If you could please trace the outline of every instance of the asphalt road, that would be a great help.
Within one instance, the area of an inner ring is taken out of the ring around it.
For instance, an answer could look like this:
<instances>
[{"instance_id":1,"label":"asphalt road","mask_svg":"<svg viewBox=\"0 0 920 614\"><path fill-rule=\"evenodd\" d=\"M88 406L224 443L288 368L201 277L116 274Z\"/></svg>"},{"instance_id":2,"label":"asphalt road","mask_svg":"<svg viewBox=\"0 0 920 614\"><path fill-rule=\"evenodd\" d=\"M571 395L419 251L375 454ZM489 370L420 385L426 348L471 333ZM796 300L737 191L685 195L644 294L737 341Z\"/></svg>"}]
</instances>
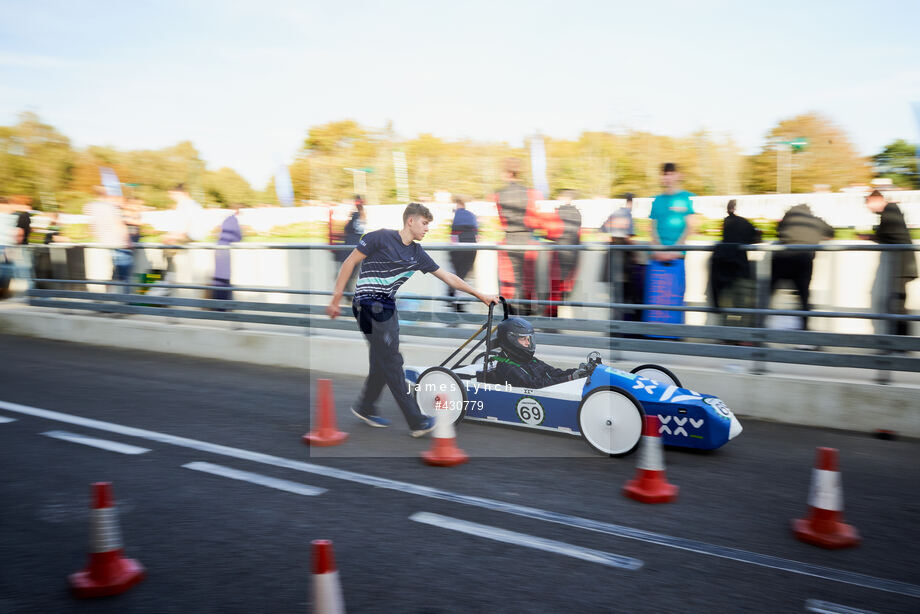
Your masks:
<instances>
[{"instance_id":1,"label":"asphalt road","mask_svg":"<svg viewBox=\"0 0 920 614\"><path fill-rule=\"evenodd\" d=\"M467 465L441 469L426 467L416 457L430 442L411 439L389 396L380 409L395 420L391 429L370 429L346 413L361 384L358 378L107 349L0 335L0 612L309 612L310 540L333 539L347 606L350 612L804 612L810 599L871 612L917 612L920 606L918 441L881 441L865 435L743 420L745 432L719 451L703 454L670 449L666 453L668 478L682 489L677 503L649 507L624 498L618 492L635 471L635 457L608 459L595 455L580 439L471 423L461 425L458 443L473 457ZM89 532L89 483L112 480L127 554L147 567L148 578L124 595L87 602L69 596L65 577L85 565ZM804 515L815 446L840 448L847 519L864 535L860 548L828 552L794 540L788 521ZM300 442L308 427L310 376L333 378L340 426L351 434L344 446L311 450ZM206 463L323 489L308 495L186 468L191 463ZM143 454L123 454L45 435L57 430L150 449Z\"/></svg>"}]
</instances>

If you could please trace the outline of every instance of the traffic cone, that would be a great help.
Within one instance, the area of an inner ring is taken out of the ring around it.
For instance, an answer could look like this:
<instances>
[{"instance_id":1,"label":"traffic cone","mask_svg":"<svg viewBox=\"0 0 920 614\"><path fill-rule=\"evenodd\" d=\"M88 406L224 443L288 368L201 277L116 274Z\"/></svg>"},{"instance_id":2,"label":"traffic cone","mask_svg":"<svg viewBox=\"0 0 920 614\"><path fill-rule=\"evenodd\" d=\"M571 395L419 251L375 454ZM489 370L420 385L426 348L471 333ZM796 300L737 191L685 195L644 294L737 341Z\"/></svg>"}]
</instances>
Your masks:
<instances>
[{"instance_id":1,"label":"traffic cone","mask_svg":"<svg viewBox=\"0 0 920 614\"><path fill-rule=\"evenodd\" d=\"M855 528L843 522L843 502L842 489L838 464L838 449L818 447L816 465L813 471L809 502L811 510L809 518L792 520L793 533L801 541L829 549L836 549L855 546L862 540Z\"/></svg>"},{"instance_id":2,"label":"traffic cone","mask_svg":"<svg viewBox=\"0 0 920 614\"><path fill-rule=\"evenodd\" d=\"M302 437L303 441L306 445L319 446L334 446L342 443L347 439L348 434L337 429L332 386L331 379L317 379L317 388L318 405L315 414L315 425L313 430Z\"/></svg>"},{"instance_id":3,"label":"traffic cone","mask_svg":"<svg viewBox=\"0 0 920 614\"><path fill-rule=\"evenodd\" d=\"M344 614L345 610L343 597L339 578L333 555L333 546L331 540L313 540L312 544L313 558L313 576L312 581L313 603L313 614Z\"/></svg>"},{"instance_id":4,"label":"traffic cone","mask_svg":"<svg viewBox=\"0 0 920 614\"><path fill-rule=\"evenodd\" d=\"M665 471L663 448L659 431L659 418L655 415L646 415L645 420L645 429L640 446L636 477L625 485L622 492L625 496L644 503L665 503L672 502L677 498L678 487L667 482Z\"/></svg>"},{"instance_id":5,"label":"traffic cone","mask_svg":"<svg viewBox=\"0 0 920 614\"><path fill-rule=\"evenodd\" d=\"M433 435L431 449L421 452L421 457L426 464L434 466L454 466L467 462L469 457L465 452L457 447L455 429L444 400L438 395L435 402L436 418L436 423Z\"/></svg>"},{"instance_id":6,"label":"traffic cone","mask_svg":"<svg viewBox=\"0 0 920 614\"><path fill-rule=\"evenodd\" d=\"M119 525L111 494L111 483L101 482L92 484L94 499L91 522L90 556L88 566L82 571L70 575L68 579L74 596L82 598L108 596L123 593L145 578L145 571L139 562L133 559L123 558L123 547Z\"/></svg>"}]
</instances>

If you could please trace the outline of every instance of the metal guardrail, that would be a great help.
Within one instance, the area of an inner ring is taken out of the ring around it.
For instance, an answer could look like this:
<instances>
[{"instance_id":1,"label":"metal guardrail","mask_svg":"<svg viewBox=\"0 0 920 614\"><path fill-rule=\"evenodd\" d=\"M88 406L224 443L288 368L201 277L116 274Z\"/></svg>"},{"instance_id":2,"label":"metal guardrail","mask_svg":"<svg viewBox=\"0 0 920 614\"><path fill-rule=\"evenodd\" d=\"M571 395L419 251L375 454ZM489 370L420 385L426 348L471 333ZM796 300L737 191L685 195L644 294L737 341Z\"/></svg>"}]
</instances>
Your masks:
<instances>
[{"instance_id":1,"label":"metal guardrail","mask_svg":"<svg viewBox=\"0 0 920 614\"><path fill-rule=\"evenodd\" d=\"M754 372L764 372L766 362L772 362L880 370L878 381L885 383L888 371L920 372L920 359L898 354L920 351L920 338L907 336L851 334L769 329L763 327L713 326L567 318L530 317L534 327L564 332L541 333L541 343L549 345L698 356L754 361ZM120 292L97 292L63 289L28 289L30 305L88 311L302 327L311 330L355 330L351 317L332 321L324 315L324 305L191 298ZM761 323L766 315L807 316L811 318L854 318L893 321L920 321L918 314L886 314L844 311L807 311L766 308L761 292L757 308L720 308L696 305L673 306L608 302L520 300L510 302L520 305L561 305L619 310L639 310L646 309L755 315ZM439 324L436 337L467 338L469 330L452 327L465 324L481 324L482 315L433 311L400 311L400 320L415 323L401 327L406 335L432 336L433 324ZM571 246L540 244L524 246L443 244L425 246L427 250L468 250L605 251L711 251L715 245L660 246L599 244ZM238 292L282 294L300 297L330 296L331 292L258 287L224 287L196 284L146 284L100 280L35 278L32 283L158 288L169 290L231 290ZM883 252L920 251L920 246L860 245L824 245L808 246L756 245L742 246L742 250L767 252L757 271L762 286L765 274L763 264L776 251L874 251ZM203 245L139 245L150 249L292 249L351 250L354 246L307 244L243 244L229 246ZM810 351L766 345L801 345L868 350L875 353ZM399 297L438 302L477 302L473 298L403 294ZM710 340L747 343L751 346L702 343L694 340ZM107 247L96 244L87 244L83 247ZM666 338L637 338L646 336Z\"/></svg>"}]
</instances>

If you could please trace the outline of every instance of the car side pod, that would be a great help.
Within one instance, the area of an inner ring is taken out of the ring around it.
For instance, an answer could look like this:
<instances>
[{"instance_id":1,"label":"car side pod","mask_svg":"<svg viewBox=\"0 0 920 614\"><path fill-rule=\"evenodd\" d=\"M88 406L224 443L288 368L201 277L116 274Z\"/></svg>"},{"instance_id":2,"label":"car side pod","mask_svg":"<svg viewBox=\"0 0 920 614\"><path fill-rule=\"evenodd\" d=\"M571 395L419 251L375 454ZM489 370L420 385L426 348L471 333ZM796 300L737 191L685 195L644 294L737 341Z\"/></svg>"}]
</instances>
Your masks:
<instances>
[{"instance_id":1,"label":"car side pod","mask_svg":"<svg viewBox=\"0 0 920 614\"><path fill-rule=\"evenodd\" d=\"M465 452L457 447L455 428L445 402L441 400L441 395L437 396L435 406L435 418L436 422L433 434L431 448L421 453L421 457L424 463L433 466L454 466L467 462L469 457Z\"/></svg>"},{"instance_id":2,"label":"car side pod","mask_svg":"<svg viewBox=\"0 0 920 614\"><path fill-rule=\"evenodd\" d=\"M124 554L120 529L111 493L111 483L100 482L92 484L94 500L91 519L91 532L89 562L85 569L70 575L68 579L73 595L79 598L90 598L108 596L123 593L144 579L146 570L137 560L124 558Z\"/></svg>"},{"instance_id":3,"label":"car side pod","mask_svg":"<svg viewBox=\"0 0 920 614\"><path fill-rule=\"evenodd\" d=\"M642 437L637 465L637 473L634 479L628 482L624 487L622 491L624 495L642 503L666 503L673 502L676 498L679 490L677 486L669 483L666 478L665 471L663 447L659 430L659 420L657 415L645 415L645 430Z\"/></svg>"},{"instance_id":4,"label":"car side pod","mask_svg":"<svg viewBox=\"0 0 920 614\"><path fill-rule=\"evenodd\" d=\"M810 514L807 519L797 519L792 521L793 532L800 541L828 549L837 549L856 546L860 543L861 539L855 528L843 522L843 499L838 460L838 450L833 448L819 447L817 451L816 465L813 471L811 487L809 498Z\"/></svg>"},{"instance_id":5,"label":"car side pod","mask_svg":"<svg viewBox=\"0 0 920 614\"><path fill-rule=\"evenodd\" d=\"M314 430L302 436L303 444L320 447L334 446L344 442L348 438L348 433L339 431L337 427L334 403L332 383L331 379L317 379L317 390L318 402L315 414Z\"/></svg>"}]
</instances>

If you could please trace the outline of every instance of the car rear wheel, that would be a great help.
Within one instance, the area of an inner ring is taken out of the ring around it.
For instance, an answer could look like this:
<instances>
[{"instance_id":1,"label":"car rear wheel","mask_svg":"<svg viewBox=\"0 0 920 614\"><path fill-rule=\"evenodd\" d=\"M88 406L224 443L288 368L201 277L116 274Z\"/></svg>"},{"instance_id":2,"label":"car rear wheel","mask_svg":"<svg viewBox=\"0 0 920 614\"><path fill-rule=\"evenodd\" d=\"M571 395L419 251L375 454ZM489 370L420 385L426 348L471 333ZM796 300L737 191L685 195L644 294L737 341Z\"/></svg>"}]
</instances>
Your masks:
<instances>
[{"instance_id":1,"label":"car rear wheel","mask_svg":"<svg viewBox=\"0 0 920 614\"><path fill-rule=\"evenodd\" d=\"M643 428L644 412L640 404L633 395L623 389L610 387L601 387L592 391L583 399L578 411L578 421L581 434L590 446L601 453L613 456L624 456L635 450L639 443Z\"/></svg>"},{"instance_id":2,"label":"car rear wheel","mask_svg":"<svg viewBox=\"0 0 920 614\"><path fill-rule=\"evenodd\" d=\"M418 378L413 387L413 393L422 413L428 416L434 416L438 413L445 412L450 419L451 423L455 424L462 420L466 413L466 403L467 399L466 390L458 376L451 371L443 367L431 367L423 372Z\"/></svg>"},{"instance_id":3,"label":"car rear wheel","mask_svg":"<svg viewBox=\"0 0 920 614\"><path fill-rule=\"evenodd\" d=\"M673 372L663 366L652 364L644 364L634 368L629 372L660 383L682 387L680 380Z\"/></svg>"}]
</instances>

